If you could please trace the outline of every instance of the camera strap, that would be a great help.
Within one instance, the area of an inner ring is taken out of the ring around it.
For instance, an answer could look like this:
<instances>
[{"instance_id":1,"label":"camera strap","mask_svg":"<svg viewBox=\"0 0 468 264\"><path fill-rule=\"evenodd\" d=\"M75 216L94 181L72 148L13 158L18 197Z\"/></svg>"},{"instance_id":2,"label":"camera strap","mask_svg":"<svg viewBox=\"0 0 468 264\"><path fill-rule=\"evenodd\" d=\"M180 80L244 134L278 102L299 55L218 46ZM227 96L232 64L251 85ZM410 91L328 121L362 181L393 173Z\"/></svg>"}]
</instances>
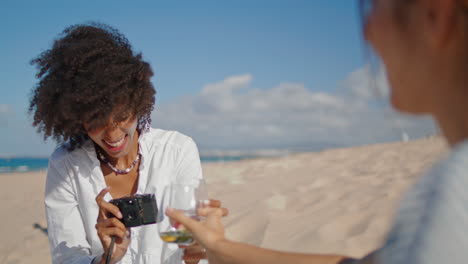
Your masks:
<instances>
[{"instance_id":1,"label":"camera strap","mask_svg":"<svg viewBox=\"0 0 468 264\"><path fill-rule=\"evenodd\" d=\"M111 236L111 242L109 248L109 250L107 254L105 263L108 264L110 263L111 258L115 242L115 238L116 238L115 236Z\"/></svg>"}]
</instances>

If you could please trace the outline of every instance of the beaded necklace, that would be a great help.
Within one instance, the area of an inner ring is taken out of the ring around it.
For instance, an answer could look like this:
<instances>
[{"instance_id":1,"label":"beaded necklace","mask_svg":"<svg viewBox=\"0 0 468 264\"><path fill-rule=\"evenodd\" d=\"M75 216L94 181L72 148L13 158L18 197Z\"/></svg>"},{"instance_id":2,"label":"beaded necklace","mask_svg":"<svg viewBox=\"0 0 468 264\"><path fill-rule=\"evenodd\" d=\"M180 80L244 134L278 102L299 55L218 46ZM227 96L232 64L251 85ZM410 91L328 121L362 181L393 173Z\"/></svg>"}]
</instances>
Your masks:
<instances>
[{"instance_id":1,"label":"beaded necklace","mask_svg":"<svg viewBox=\"0 0 468 264\"><path fill-rule=\"evenodd\" d=\"M113 171L118 175L124 174L128 174L129 172L133 170L133 169L140 159L141 157L141 150L139 146L138 147L138 152L135 159L130 166L130 167L127 168L122 170L117 168L113 165L110 162L105 156L102 152L99 147L96 147L97 152L98 156L98 159L107 165Z\"/></svg>"}]
</instances>

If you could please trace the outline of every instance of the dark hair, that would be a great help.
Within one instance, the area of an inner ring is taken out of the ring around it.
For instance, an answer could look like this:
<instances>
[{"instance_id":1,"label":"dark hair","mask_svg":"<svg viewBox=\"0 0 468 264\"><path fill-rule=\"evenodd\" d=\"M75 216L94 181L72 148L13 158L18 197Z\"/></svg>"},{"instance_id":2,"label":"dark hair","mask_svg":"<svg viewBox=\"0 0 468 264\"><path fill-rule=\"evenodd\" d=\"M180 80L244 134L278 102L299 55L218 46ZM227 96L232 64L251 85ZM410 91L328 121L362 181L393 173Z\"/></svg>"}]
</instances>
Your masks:
<instances>
[{"instance_id":1,"label":"dark hair","mask_svg":"<svg viewBox=\"0 0 468 264\"><path fill-rule=\"evenodd\" d=\"M116 29L108 25L95 23L89 23L70 26L64 30L54 42L52 48L43 52L36 58L31 61L31 65L36 65L38 72L36 76L39 80L32 92L29 109L29 113L34 112L33 119L33 126L37 127L38 132L44 134L44 139L51 137L60 144L69 142L69 151L81 147L89 138L82 124L90 124L94 127L106 125L111 116L115 122L122 121L129 117L138 117L138 131L142 132L148 127L151 121L150 115L153 109L155 100L155 90L150 80L153 75L150 65L142 59L141 53L134 54L128 40Z\"/></svg>"},{"instance_id":2,"label":"dark hair","mask_svg":"<svg viewBox=\"0 0 468 264\"><path fill-rule=\"evenodd\" d=\"M408 19L407 14L408 4L413 3L415 0L393 0L394 2L393 10L394 16L397 21L401 26L406 25ZM367 23L367 19L370 13L374 9L376 4L376 0L358 0L358 11L361 24L361 27L364 28L366 23Z\"/></svg>"}]
</instances>

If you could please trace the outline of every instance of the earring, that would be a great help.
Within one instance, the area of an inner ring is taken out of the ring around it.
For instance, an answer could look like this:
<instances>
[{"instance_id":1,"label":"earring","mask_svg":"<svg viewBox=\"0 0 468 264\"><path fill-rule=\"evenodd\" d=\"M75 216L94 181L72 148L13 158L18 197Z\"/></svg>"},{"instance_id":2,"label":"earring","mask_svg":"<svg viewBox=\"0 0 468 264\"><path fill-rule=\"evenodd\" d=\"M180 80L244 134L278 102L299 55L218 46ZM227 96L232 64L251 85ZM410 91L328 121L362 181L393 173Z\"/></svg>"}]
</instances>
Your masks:
<instances>
[{"instance_id":1,"label":"earring","mask_svg":"<svg viewBox=\"0 0 468 264\"><path fill-rule=\"evenodd\" d=\"M146 119L142 125L142 130L141 128L142 133L144 133L149 132L150 128L151 128L149 120Z\"/></svg>"}]
</instances>

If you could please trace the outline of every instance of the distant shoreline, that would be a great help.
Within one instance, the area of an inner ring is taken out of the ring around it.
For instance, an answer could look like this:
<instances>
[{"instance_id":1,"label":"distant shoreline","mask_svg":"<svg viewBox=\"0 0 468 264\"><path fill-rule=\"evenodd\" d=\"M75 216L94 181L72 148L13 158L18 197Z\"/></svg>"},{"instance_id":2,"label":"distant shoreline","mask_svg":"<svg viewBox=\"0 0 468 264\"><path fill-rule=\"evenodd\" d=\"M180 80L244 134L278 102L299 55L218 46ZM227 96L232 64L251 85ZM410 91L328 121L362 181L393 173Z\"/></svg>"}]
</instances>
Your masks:
<instances>
[{"instance_id":1,"label":"distant shoreline","mask_svg":"<svg viewBox=\"0 0 468 264\"><path fill-rule=\"evenodd\" d=\"M15 173L20 173L35 172L46 171L48 166L48 158L31 158L20 157L16 158L0 158L0 174ZM201 163L217 163L232 162L250 159L257 158L261 158L261 156L254 156L250 155L242 156L225 156L222 155L218 156L201 156Z\"/></svg>"},{"instance_id":2,"label":"distant shoreline","mask_svg":"<svg viewBox=\"0 0 468 264\"><path fill-rule=\"evenodd\" d=\"M220 150L202 151L200 154L200 159L203 164L216 163L225 163L262 158L284 157L296 154L307 153L318 153L334 149L343 149L365 147L375 145L401 143L406 143L401 141L396 142L387 142L364 145L345 147L333 147L315 150L270 149L252 150ZM0 174L11 173L17 173L41 171L47 170L48 164L48 157L0 157ZM411 140L410 142L429 140L441 140L441 136L431 136L423 138Z\"/></svg>"}]
</instances>

